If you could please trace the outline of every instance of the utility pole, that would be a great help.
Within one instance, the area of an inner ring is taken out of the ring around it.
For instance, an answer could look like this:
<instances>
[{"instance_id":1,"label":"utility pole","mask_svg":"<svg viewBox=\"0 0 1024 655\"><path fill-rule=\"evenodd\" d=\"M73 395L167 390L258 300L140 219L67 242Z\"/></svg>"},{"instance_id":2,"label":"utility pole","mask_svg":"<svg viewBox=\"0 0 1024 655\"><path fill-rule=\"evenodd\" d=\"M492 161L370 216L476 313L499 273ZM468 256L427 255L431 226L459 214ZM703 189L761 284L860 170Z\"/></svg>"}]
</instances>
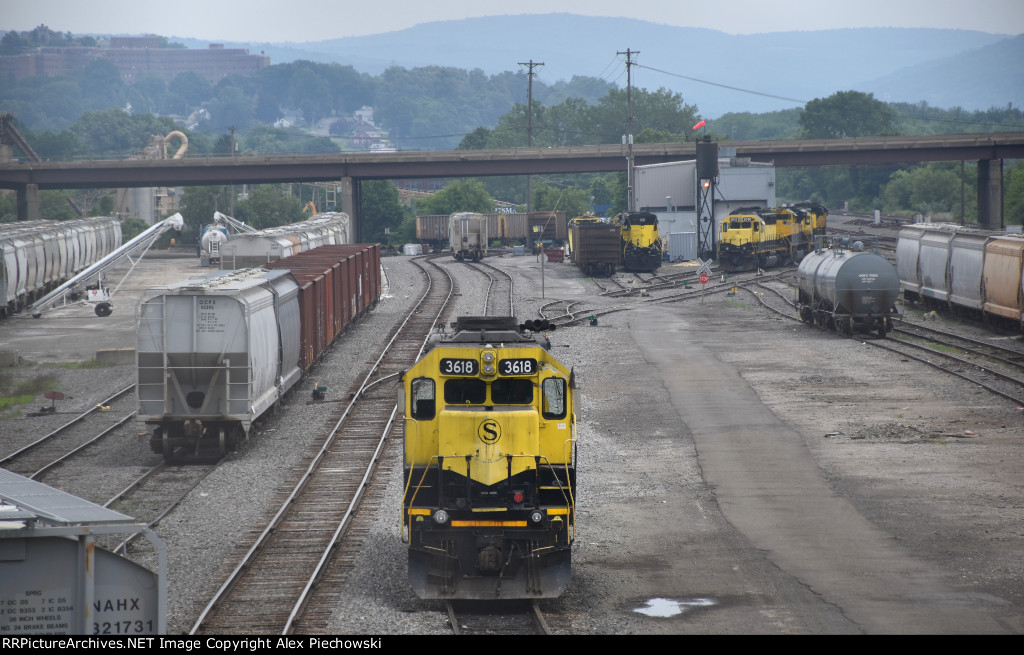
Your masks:
<instances>
[{"instance_id":1,"label":"utility pole","mask_svg":"<svg viewBox=\"0 0 1024 655\"><path fill-rule=\"evenodd\" d=\"M533 62L532 59L528 62L519 62L518 64L524 66L528 66L528 94L527 117L527 143L528 147L532 147L532 78L534 75L533 69L537 66L543 66L544 62ZM527 179L527 214L532 210L532 178L528 174Z\"/></svg>"},{"instance_id":2,"label":"utility pole","mask_svg":"<svg viewBox=\"0 0 1024 655\"><path fill-rule=\"evenodd\" d=\"M617 52L618 55L626 55L627 77L627 132L626 136L627 152L627 184L628 188L627 205L627 211L635 211L635 183L633 149L633 116L631 98L631 67L636 64L633 60L633 56L639 54L639 51L631 51L628 47L626 52Z\"/></svg>"},{"instance_id":3,"label":"utility pole","mask_svg":"<svg viewBox=\"0 0 1024 655\"><path fill-rule=\"evenodd\" d=\"M230 200L229 204L230 206L230 214L233 218L235 215L234 203L235 195L235 189L234 185L231 185ZM234 161L235 155L235 126L230 126L231 138L231 156Z\"/></svg>"}]
</instances>

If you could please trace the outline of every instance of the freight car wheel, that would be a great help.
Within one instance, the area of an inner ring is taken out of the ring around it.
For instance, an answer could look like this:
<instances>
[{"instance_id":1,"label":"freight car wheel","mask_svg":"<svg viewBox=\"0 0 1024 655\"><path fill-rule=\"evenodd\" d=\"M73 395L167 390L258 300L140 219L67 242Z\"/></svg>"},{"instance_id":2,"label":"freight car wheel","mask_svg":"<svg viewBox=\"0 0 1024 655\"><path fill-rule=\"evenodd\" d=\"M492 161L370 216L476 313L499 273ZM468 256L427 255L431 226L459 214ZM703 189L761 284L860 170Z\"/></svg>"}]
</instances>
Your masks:
<instances>
[{"instance_id":1,"label":"freight car wheel","mask_svg":"<svg viewBox=\"0 0 1024 655\"><path fill-rule=\"evenodd\" d=\"M112 306L108 303L98 303L95 308L95 314L100 317L104 317L109 316L112 312Z\"/></svg>"}]
</instances>

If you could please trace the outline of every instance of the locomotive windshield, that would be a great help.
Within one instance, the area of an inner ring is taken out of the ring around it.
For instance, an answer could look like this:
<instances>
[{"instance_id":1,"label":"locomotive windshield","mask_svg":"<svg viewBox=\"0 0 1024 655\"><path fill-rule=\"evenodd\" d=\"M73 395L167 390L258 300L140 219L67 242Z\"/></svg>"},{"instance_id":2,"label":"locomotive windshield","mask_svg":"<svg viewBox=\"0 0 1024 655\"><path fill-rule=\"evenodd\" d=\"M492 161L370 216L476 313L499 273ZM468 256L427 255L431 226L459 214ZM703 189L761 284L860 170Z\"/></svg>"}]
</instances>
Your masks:
<instances>
[{"instance_id":1,"label":"locomotive windshield","mask_svg":"<svg viewBox=\"0 0 1024 655\"><path fill-rule=\"evenodd\" d=\"M491 390L492 402L495 404L530 404L533 400L533 389L534 385L531 379L512 379L497 379L492 384Z\"/></svg>"},{"instance_id":2,"label":"locomotive windshield","mask_svg":"<svg viewBox=\"0 0 1024 655\"><path fill-rule=\"evenodd\" d=\"M483 380L475 378L456 378L447 380L444 384L444 400L446 404L454 405L473 404L483 404L487 402L487 383ZM533 393L534 383L531 379L501 378L491 383L491 404L502 405L531 404L533 400Z\"/></svg>"},{"instance_id":3,"label":"locomotive windshield","mask_svg":"<svg viewBox=\"0 0 1024 655\"><path fill-rule=\"evenodd\" d=\"M444 398L446 404L483 404L486 400L486 383L482 380L475 378L446 379L444 387Z\"/></svg>"}]
</instances>

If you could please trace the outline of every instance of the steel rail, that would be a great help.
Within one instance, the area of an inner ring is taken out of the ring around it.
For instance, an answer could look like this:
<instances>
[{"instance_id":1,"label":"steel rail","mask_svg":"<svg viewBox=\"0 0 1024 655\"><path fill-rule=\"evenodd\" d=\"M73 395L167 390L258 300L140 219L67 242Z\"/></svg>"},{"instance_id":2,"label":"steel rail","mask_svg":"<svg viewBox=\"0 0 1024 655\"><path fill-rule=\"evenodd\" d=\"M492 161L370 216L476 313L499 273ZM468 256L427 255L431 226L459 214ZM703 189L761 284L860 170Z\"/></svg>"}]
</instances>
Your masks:
<instances>
[{"instance_id":1,"label":"steel rail","mask_svg":"<svg viewBox=\"0 0 1024 655\"><path fill-rule=\"evenodd\" d=\"M429 297L434 284L427 273L427 285L423 295L407 315L366 375L359 388L353 395L348 405L324 441L322 445L288 496L270 521L205 607L191 629L190 634L196 634L212 611L236 584L241 574L251 562L255 554L261 549L271 533L277 528L288 511L307 485L332 445L341 426L351 413L354 406L371 383L371 377L409 323ZM434 319L432 326L436 326L437 321L452 297L452 288L449 292L438 314ZM301 595L303 602L311 584L308 582ZM411 260L426 273L426 269L417 260ZM387 433L385 431L382 442L386 439Z\"/></svg>"},{"instance_id":2,"label":"steel rail","mask_svg":"<svg viewBox=\"0 0 1024 655\"><path fill-rule=\"evenodd\" d=\"M19 455L29 451L59 434L65 430L83 420L88 416L99 411L99 405L106 405L131 391L135 388L135 383L114 394L70 421L32 443L27 445L16 451L0 459L0 465L5 464Z\"/></svg>"}]
</instances>

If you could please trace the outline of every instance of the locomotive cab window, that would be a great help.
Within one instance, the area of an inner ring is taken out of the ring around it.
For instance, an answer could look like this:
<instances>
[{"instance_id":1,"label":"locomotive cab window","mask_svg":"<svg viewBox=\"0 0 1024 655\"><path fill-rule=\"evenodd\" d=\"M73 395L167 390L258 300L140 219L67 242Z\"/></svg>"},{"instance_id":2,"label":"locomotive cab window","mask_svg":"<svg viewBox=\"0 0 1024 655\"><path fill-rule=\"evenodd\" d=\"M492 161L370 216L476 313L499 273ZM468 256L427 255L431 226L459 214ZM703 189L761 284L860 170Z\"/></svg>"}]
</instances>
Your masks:
<instances>
[{"instance_id":1,"label":"locomotive cab window","mask_svg":"<svg viewBox=\"0 0 1024 655\"><path fill-rule=\"evenodd\" d=\"M566 417L567 408L566 405L566 380L559 378L546 378L542 384L542 414L545 419L561 419Z\"/></svg>"},{"instance_id":2,"label":"locomotive cab window","mask_svg":"<svg viewBox=\"0 0 1024 655\"><path fill-rule=\"evenodd\" d=\"M534 384L532 380L528 379L497 379L492 383L491 390L491 395L492 403L497 404L529 404L533 402L533 392Z\"/></svg>"},{"instance_id":3,"label":"locomotive cab window","mask_svg":"<svg viewBox=\"0 0 1024 655\"><path fill-rule=\"evenodd\" d=\"M418 378L411 381L411 417L420 420L433 419L435 415L435 388L434 381L429 378Z\"/></svg>"},{"instance_id":4,"label":"locomotive cab window","mask_svg":"<svg viewBox=\"0 0 1024 655\"><path fill-rule=\"evenodd\" d=\"M486 400L486 382L482 380L474 378L457 378L445 380L444 391L445 404L483 404Z\"/></svg>"}]
</instances>

